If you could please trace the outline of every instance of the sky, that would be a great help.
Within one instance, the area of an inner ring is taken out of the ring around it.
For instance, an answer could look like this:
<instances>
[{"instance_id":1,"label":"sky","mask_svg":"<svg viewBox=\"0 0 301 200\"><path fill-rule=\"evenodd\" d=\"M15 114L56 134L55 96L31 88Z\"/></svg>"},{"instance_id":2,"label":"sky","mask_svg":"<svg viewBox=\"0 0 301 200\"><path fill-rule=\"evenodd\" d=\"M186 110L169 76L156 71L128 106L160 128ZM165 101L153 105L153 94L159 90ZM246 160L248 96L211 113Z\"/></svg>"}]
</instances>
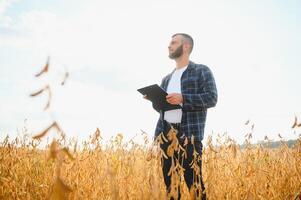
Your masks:
<instances>
[{"instance_id":1,"label":"sky","mask_svg":"<svg viewBox=\"0 0 301 200\"><path fill-rule=\"evenodd\" d=\"M301 2L296 0L283 1L277 0L269 0L239 1L235 0L223 1L185 0L146 1L130 0L126 1L116 0L109 1L49 0L0 0L0 137L7 135L14 137L21 132L22 127L26 126L30 134L35 135L54 121L58 122L68 137L75 137L79 139L86 139L99 128L104 138L110 138L121 132L125 139L138 138L142 129L152 138L159 115L152 108L150 103L142 98L136 89L155 83L160 84L163 77L174 69L175 65L174 61L169 59L167 47L174 33L182 32L190 34L194 38L195 46L190 58L194 62L207 65L213 72L217 85L219 97L217 106L209 109L205 132L205 140L210 134L215 138L225 133L241 144L254 123L253 141L263 140L264 136L277 141L279 133L284 139L294 139L299 136L291 129L295 115L301 120L301 94L298 88L301 84L301 63L300 58L301 46L300 15ZM31 99L29 94L38 90L49 83L53 94L50 109L43 112L47 99L46 93ZM38 78L33 77L45 65L48 55L50 59L49 73ZM66 69L70 75L64 87L59 86ZM244 124L249 120L249 125Z\"/></svg>"}]
</instances>

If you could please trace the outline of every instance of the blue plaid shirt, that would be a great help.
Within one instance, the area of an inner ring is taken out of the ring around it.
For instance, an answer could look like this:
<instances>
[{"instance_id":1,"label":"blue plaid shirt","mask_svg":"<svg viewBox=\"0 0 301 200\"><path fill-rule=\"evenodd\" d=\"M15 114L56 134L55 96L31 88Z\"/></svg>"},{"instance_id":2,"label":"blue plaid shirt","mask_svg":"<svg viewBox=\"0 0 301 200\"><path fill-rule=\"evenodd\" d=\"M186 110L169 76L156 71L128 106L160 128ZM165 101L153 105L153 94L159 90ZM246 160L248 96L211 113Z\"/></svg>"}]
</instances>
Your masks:
<instances>
[{"instance_id":1,"label":"blue plaid shirt","mask_svg":"<svg viewBox=\"0 0 301 200\"><path fill-rule=\"evenodd\" d=\"M181 132L189 138L193 135L195 140L202 141L204 134L205 123L206 121L207 109L216 105L218 97L215 81L213 75L211 71L207 66L200 64L196 64L190 61L188 67L183 73L181 79L181 91L183 98L182 114L181 125ZM155 132L155 138L164 130L163 120L163 112L161 112L159 120L158 120ZM161 87L167 92L167 87L170 79L173 73L172 72L162 79Z\"/></svg>"}]
</instances>

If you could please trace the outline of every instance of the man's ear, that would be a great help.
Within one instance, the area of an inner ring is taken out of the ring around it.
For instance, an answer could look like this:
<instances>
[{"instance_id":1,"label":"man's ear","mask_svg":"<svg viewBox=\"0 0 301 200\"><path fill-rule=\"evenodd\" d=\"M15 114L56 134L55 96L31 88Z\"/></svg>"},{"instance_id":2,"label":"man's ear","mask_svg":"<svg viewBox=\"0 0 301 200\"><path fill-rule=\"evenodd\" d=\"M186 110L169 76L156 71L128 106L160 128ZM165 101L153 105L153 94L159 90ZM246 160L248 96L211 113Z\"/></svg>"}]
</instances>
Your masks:
<instances>
[{"instance_id":1,"label":"man's ear","mask_svg":"<svg viewBox=\"0 0 301 200\"><path fill-rule=\"evenodd\" d=\"M189 54L190 50L190 45L186 42L183 43L183 47L186 53L187 51Z\"/></svg>"}]
</instances>

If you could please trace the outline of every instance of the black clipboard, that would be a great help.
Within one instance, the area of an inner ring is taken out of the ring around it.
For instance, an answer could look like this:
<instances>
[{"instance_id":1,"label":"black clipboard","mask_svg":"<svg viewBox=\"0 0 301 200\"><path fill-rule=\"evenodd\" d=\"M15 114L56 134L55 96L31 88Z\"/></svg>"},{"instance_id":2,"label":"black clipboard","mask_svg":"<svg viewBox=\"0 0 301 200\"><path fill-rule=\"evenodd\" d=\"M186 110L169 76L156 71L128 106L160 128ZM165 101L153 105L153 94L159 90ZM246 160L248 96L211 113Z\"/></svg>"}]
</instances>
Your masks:
<instances>
[{"instance_id":1,"label":"black clipboard","mask_svg":"<svg viewBox=\"0 0 301 200\"><path fill-rule=\"evenodd\" d=\"M156 84L154 84L149 86L141 88L136 91L140 92L143 95L147 95L147 97L153 104L154 109L159 112L161 111L165 111L177 109L181 109L183 108L179 105L175 105L169 104L166 100L166 96L169 94L161 88L161 87Z\"/></svg>"}]
</instances>

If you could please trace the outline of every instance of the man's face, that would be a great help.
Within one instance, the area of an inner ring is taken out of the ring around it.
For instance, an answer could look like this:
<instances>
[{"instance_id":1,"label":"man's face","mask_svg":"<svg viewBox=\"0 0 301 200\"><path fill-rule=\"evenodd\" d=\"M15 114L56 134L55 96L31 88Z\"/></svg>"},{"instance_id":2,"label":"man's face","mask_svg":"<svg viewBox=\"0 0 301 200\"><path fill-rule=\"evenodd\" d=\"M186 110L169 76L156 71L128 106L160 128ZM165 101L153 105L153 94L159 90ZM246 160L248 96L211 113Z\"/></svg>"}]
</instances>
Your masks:
<instances>
[{"instance_id":1,"label":"man's face","mask_svg":"<svg viewBox=\"0 0 301 200\"><path fill-rule=\"evenodd\" d=\"M183 44L182 39L180 35L177 35L173 37L168 47L169 51L169 58L174 59L178 58L183 55Z\"/></svg>"}]
</instances>

